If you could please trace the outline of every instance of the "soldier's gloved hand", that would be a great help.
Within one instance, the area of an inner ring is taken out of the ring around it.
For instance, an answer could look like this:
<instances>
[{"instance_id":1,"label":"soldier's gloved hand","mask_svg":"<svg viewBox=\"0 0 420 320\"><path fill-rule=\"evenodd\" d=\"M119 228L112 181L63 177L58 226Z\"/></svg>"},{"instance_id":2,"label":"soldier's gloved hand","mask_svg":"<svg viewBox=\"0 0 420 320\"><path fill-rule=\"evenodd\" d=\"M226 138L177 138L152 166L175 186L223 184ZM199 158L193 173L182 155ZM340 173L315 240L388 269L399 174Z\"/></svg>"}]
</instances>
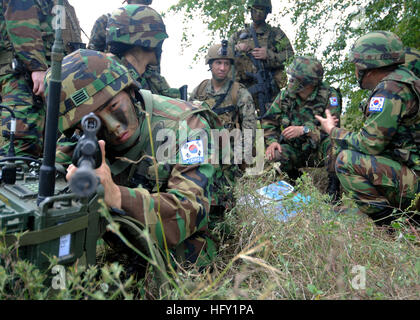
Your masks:
<instances>
[{"instance_id":1,"label":"soldier's gloved hand","mask_svg":"<svg viewBox=\"0 0 420 320\"><path fill-rule=\"evenodd\" d=\"M44 80L46 72L47 71L35 71L31 73L31 77L33 82L33 91L35 95L43 96L44 94Z\"/></svg>"},{"instance_id":2,"label":"soldier's gloved hand","mask_svg":"<svg viewBox=\"0 0 420 320\"><path fill-rule=\"evenodd\" d=\"M265 60L267 59L267 48L263 47L261 48L254 48L251 52L251 53L256 59Z\"/></svg>"},{"instance_id":3,"label":"soldier's gloved hand","mask_svg":"<svg viewBox=\"0 0 420 320\"><path fill-rule=\"evenodd\" d=\"M304 131L304 127L302 126L288 126L284 131L283 129L282 134L286 140L289 140L298 137L302 136L304 134L303 129Z\"/></svg>"},{"instance_id":4,"label":"soldier's gloved hand","mask_svg":"<svg viewBox=\"0 0 420 320\"><path fill-rule=\"evenodd\" d=\"M266 158L270 161L271 161L276 158L276 156L275 154L277 150L280 154L281 152L281 146L279 143L275 142L274 142L269 145L269 146L266 150L266 154L265 152Z\"/></svg>"}]
</instances>

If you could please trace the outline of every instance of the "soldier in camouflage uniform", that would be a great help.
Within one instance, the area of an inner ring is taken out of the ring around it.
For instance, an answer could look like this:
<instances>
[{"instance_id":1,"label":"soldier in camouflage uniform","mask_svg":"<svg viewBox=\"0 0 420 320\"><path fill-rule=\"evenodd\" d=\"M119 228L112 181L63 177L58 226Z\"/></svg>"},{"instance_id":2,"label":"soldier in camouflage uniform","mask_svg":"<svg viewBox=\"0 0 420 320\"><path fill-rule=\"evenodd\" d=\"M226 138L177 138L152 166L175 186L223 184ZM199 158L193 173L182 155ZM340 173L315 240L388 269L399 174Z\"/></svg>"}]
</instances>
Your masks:
<instances>
[{"instance_id":1,"label":"soldier in camouflage uniform","mask_svg":"<svg viewBox=\"0 0 420 320\"><path fill-rule=\"evenodd\" d=\"M37 157L41 156L45 113L44 102L42 98L44 85L43 81L45 73L50 64L50 55L54 37L54 31L52 27L52 21L54 17L52 10L56 2L49 0L24 0L20 1L2 0L2 5L0 9L0 32L1 36L0 59L0 94L3 100L3 104L12 108L17 119L15 139L15 149L16 155L27 155ZM66 36L65 47L67 53L71 52L67 42L81 42L80 31L77 19L74 14L74 9L69 5L68 0L63 1L66 10L66 30L62 31ZM3 134L8 135L10 128L10 115L6 110L1 110ZM8 154L9 143L0 149L0 155L4 156ZM71 20L67 14L73 9ZM72 37L78 32L78 37ZM18 63L13 63L13 58ZM71 31L67 32L70 27Z\"/></svg>"},{"instance_id":2,"label":"soldier in camouflage uniform","mask_svg":"<svg viewBox=\"0 0 420 320\"><path fill-rule=\"evenodd\" d=\"M327 135L320 130L319 123L314 119L314 115L323 115L327 109L339 120L341 112L341 96L340 92L323 81L323 68L320 62L313 57L305 56L295 58L287 70L290 76L287 88L282 90L262 120L262 125L267 146L266 155L269 160L281 161L281 169L288 174L291 179L295 179L300 175L298 168L316 165L325 163L327 168L329 180L327 191L336 201L339 186L334 167L335 161L332 144Z\"/></svg>"},{"instance_id":3,"label":"soldier in camouflage uniform","mask_svg":"<svg viewBox=\"0 0 420 320\"><path fill-rule=\"evenodd\" d=\"M133 5L128 5L115 11L110 16L107 27L107 45L110 52L121 58L123 64L127 66L135 75L136 80L140 83L143 89L148 89L153 93L177 98L181 97L180 89L170 88L164 77L156 72L159 68L163 42L168 37L164 23L160 15L153 9L147 6ZM157 59L154 59L152 52L156 54Z\"/></svg>"},{"instance_id":4,"label":"soldier in camouflage uniform","mask_svg":"<svg viewBox=\"0 0 420 320\"><path fill-rule=\"evenodd\" d=\"M209 65L212 75L212 79L207 79L200 83L193 91L190 97L191 101L198 100L208 107L218 115L225 129L233 133L235 137L235 143L240 144L240 148L236 149L234 144L231 149L246 154L252 154L253 140L255 136L256 124L256 116L254 104L252 97L245 87L241 84L232 80L228 77L231 67L234 62L234 56L231 47L218 44L210 47L204 63ZM221 175L214 182L224 186L217 189L225 191L216 200L224 209L232 207L233 203L225 196L232 195L232 190L226 189L233 187L235 178L241 175L239 167L233 165L224 167L223 173L218 171ZM251 134L246 134L242 129L251 129ZM242 149L242 136L244 140ZM243 159L242 155L237 159Z\"/></svg>"},{"instance_id":5,"label":"soldier in camouflage uniform","mask_svg":"<svg viewBox=\"0 0 420 320\"><path fill-rule=\"evenodd\" d=\"M215 243L207 236L213 179L215 167L207 162L212 152L209 140L205 140L203 134L210 137L210 126L206 119L217 118L206 108L180 100L151 94L149 90L139 90L140 86L132 77L131 72L116 60L101 52L90 50L79 50L65 57L63 61L59 130L68 136L78 127L83 116L93 111L101 120L102 124L98 138L105 140L105 145L100 141L103 157L107 159L96 172L105 190L105 202L108 206L140 221L144 227L148 227L150 234L160 248L164 249L164 235L168 246L173 254L201 266L210 262L215 253ZM164 137L159 137L162 129L170 129L177 137L169 147L174 158L159 159L159 150L164 147ZM57 161L69 163L72 150L68 149L64 153L62 149L57 151ZM71 165L68 169L68 181L77 168ZM156 169L154 164L153 157L158 161ZM146 114L150 115L150 127ZM159 219L159 214L162 220L163 227Z\"/></svg>"},{"instance_id":6,"label":"soldier in camouflage uniform","mask_svg":"<svg viewBox=\"0 0 420 320\"><path fill-rule=\"evenodd\" d=\"M108 19L112 15L108 13L101 16L96 20L92 29L90 39L88 45L88 49L104 52L106 51L106 28L108 23ZM151 5L152 0L129 0L127 1L123 1L123 4L127 2L129 4Z\"/></svg>"},{"instance_id":7,"label":"soldier in camouflage uniform","mask_svg":"<svg viewBox=\"0 0 420 320\"><path fill-rule=\"evenodd\" d=\"M406 209L420 190L420 111L419 107L420 87L420 80L410 70L403 66L406 58L401 40L393 33L385 31L376 31L367 34L359 38L352 47L350 54L350 59L355 65L355 73L361 88L371 90L369 102L364 111L366 119L363 126L359 132L350 132L343 128L337 128L328 113L327 118L317 117L323 128L340 149L336 163L336 171L342 186L348 191L357 204L359 209L370 217L379 225L389 224L397 217L393 213L393 208ZM414 217L419 220L418 214Z\"/></svg>"},{"instance_id":8,"label":"soldier in camouflage uniform","mask_svg":"<svg viewBox=\"0 0 420 320\"><path fill-rule=\"evenodd\" d=\"M294 52L290 42L286 35L280 28L271 26L265 22L267 16L272 10L271 0L252 0L251 15L253 22L251 25L247 25L245 29L239 31L233 34L229 42L235 46L236 56L235 72L237 81L243 84L253 96L255 104L259 106L257 90L257 80L249 74L256 74L257 68L253 61L252 57L259 60L263 63L265 70L270 73L273 80L271 84L272 90L270 99L270 103L274 101L280 90L286 85L287 81L284 69L285 63L294 56ZM252 35L251 26L256 31L256 35L261 48L256 48Z\"/></svg>"}]
</instances>

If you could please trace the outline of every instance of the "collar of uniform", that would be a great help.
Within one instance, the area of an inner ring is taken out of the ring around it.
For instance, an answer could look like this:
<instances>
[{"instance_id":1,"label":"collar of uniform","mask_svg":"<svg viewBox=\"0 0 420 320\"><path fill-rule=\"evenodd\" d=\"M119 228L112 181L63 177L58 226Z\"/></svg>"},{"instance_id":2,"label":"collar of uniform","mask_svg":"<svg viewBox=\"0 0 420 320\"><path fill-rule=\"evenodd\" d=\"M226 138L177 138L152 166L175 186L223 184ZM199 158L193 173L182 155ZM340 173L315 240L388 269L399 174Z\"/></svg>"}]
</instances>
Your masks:
<instances>
[{"instance_id":1,"label":"collar of uniform","mask_svg":"<svg viewBox=\"0 0 420 320\"><path fill-rule=\"evenodd\" d=\"M206 90L213 96L218 96L226 93L229 87L229 78L227 78L224 83L221 89L217 92L215 92L212 81L210 80L207 86Z\"/></svg>"},{"instance_id":2,"label":"collar of uniform","mask_svg":"<svg viewBox=\"0 0 420 320\"><path fill-rule=\"evenodd\" d=\"M269 24L265 22L264 25L257 29L255 29L257 34L265 34L269 29ZM248 28L251 28L252 24L250 24L249 23Z\"/></svg>"}]
</instances>

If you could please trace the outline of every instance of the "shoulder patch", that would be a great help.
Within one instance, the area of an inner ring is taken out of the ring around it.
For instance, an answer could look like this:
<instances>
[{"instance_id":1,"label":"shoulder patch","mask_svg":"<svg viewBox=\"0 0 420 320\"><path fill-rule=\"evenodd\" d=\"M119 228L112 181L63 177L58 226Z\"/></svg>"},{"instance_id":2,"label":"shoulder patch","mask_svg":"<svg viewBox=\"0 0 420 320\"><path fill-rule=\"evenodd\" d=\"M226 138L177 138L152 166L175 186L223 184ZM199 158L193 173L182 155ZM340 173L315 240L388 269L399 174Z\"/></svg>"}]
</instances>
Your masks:
<instances>
[{"instance_id":1,"label":"shoulder patch","mask_svg":"<svg viewBox=\"0 0 420 320\"><path fill-rule=\"evenodd\" d=\"M373 112L381 112L383 111L383 107L385 102L385 98L383 97L372 97L369 104L369 108L368 111Z\"/></svg>"},{"instance_id":2,"label":"shoulder patch","mask_svg":"<svg viewBox=\"0 0 420 320\"><path fill-rule=\"evenodd\" d=\"M336 97L331 97L329 98L330 102L330 105L333 106L338 106L338 98Z\"/></svg>"},{"instance_id":3,"label":"shoulder patch","mask_svg":"<svg viewBox=\"0 0 420 320\"><path fill-rule=\"evenodd\" d=\"M199 140L195 140L184 143L180 150L181 151L182 163L185 164L192 164L203 163L204 161L204 148L202 140L201 139Z\"/></svg>"}]
</instances>

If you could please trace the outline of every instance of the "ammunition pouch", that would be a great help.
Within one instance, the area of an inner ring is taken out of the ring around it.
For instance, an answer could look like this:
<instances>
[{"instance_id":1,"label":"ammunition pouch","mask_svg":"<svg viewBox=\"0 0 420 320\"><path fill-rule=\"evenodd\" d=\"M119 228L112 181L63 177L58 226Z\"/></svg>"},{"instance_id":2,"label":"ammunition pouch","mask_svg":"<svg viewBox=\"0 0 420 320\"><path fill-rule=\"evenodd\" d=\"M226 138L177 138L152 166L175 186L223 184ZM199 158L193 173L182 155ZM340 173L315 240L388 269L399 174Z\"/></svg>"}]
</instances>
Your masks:
<instances>
[{"instance_id":1,"label":"ammunition pouch","mask_svg":"<svg viewBox=\"0 0 420 320\"><path fill-rule=\"evenodd\" d=\"M8 74L13 73L13 69L12 62L13 64L14 55L12 51L0 51L0 76Z\"/></svg>"}]
</instances>

